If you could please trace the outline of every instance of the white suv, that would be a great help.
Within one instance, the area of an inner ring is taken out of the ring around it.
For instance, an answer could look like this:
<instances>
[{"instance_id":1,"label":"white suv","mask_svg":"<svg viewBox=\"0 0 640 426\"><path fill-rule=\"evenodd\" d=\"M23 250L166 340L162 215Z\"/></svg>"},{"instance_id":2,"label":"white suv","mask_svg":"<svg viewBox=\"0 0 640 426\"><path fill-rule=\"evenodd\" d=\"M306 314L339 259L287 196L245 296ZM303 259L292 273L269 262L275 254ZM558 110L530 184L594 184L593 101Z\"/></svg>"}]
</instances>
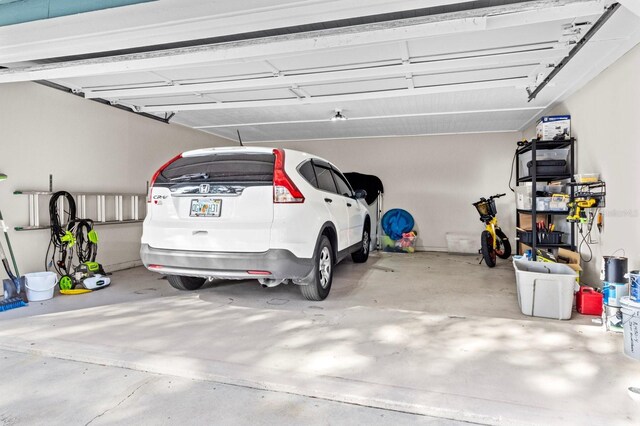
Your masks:
<instances>
[{"instance_id":1,"label":"white suv","mask_svg":"<svg viewBox=\"0 0 640 426\"><path fill-rule=\"evenodd\" d=\"M327 161L306 153L290 150L267 148L231 147L194 150L178 155L160 168L153 176L149 190L148 211L143 226L141 257L144 264L149 270L167 275L172 286L184 290L197 290L209 279L258 279L262 285L271 287L290 281L300 286L303 295L310 300L324 300L331 289L334 265L350 254L354 262L366 262L369 252L371 223L364 200L365 191L354 192L341 172Z\"/></svg>"}]
</instances>

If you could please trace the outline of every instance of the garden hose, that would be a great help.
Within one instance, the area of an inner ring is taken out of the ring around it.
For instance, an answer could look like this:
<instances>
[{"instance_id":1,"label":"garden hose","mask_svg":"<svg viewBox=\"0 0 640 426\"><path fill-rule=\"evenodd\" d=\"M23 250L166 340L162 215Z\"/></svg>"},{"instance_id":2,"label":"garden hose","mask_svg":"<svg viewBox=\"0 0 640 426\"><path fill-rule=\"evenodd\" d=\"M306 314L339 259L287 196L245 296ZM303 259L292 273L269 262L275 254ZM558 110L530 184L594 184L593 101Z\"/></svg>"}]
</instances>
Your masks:
<instances>
[{"instance_id":1,"label":"garden hose","mask_svg":"<svg viewBox=\"0 0 640 426\"><path fill-rule=\"evenodd\" d=\"M96 232L93 228L93 221L89 219L78 219L75 224L71 225L74 232L76 244L77 246L76 251L79 263L94 262L97 256L97 249L98 237Z\"/></svg>"},{"instance_id":2,"label":"garden hose","mask_svg":"<svg viewBox=\"0 0 640 426\"><path fill-rule=\"evenodd\" d=\"M49 209L51 236L45 262L46 271L52 266L59 275L66 275L70 269L73 256L73 248L75 244L75 238L68 226L64 226L64 224L72 224L76 219L76 205L72 195L65 191L60 191L53 194L49 203ZM63 217L60 217L60 212L58 208L61 199L65 199L68 210L63 211ZM49 253L51 253L51 257L49 261Z\"/></svg>"},{"instance_id":3,"label":"garden hose","mask_svg":"<svg viewBox=\"0 0 640 426\"><path fill-rule=\"evenodd\" d=\"M72 195L65 191L60 191L53 194L49 203L49 209L51 233L50 241L45 260L46 271L53 267L58 274L65 278L72 272L72 266L74 255L74 250L80 264L87 262L95 262L97 255L98 236L94 228L94 222L89 219L77 219L76 214L76 204ZM60 214L59 204L61 199L65 199L67 208ZM74 288L70 285L68 289Z\"/></svg>"}]
</instances>

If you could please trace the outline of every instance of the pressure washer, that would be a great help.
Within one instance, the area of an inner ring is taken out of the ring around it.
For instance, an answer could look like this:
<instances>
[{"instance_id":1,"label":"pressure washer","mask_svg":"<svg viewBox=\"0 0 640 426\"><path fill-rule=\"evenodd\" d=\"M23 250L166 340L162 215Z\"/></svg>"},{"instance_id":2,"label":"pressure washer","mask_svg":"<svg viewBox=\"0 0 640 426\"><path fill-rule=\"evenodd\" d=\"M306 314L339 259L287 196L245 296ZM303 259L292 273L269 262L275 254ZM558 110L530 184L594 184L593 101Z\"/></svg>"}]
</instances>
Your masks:
<instances>
[{"instance_id":1,"label":"pressure washer","mask_svg":"<svg viewBox=\"0 0 640 426\"><path fill-rule=\"evenodd\" d=\"M89 219L80 219L76 217L76 205L73 196L65 191L60 191L53 194L49 203L49 208L51 228L51 238L46 257L46 264L47 270L52 267L61 277L58 283L61 294L79 294L85 291L76 291L82 288L90 291L106 287L111 281L101 264L96 262L98 243L98 235L94 228L94 222ZM74 265L74 258L78 263ZM66 211L64 205L68 206Z\"/></svg>"}]
</instances>

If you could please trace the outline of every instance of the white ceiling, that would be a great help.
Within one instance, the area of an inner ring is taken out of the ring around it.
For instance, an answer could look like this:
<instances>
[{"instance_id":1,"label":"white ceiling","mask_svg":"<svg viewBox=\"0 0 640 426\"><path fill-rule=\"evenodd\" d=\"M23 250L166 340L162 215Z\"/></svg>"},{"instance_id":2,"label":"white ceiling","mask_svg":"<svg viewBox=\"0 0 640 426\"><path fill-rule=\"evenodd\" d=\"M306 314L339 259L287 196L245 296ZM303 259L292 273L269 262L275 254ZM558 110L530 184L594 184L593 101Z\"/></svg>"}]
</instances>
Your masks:
<instances>
[{"instance_id":1,"label":"white ceiling","mask_svg":"<svg viewBox=\"0 0 640 426\"><path fill-rule=\"evenodd\" d=\"M426 1L368 1L364 7L358 0L292 1L259 0L239 2L162 0L150 3L4 27L0 27L0 66L0 83L46 79L90 98L98 98L163 118L172 115L171 121L234 140L239 129L245 142L521 130L590 80L640 41L640 19L632 6L619 8L587 44L531 103L527 96L579 42L613 2L601 0L488 1L488 8L461 10L478 2L440 0ZM205 43L146 51L145 46L205 39ZM399 19L374 22L361 17L404 11ZM328 119L338 107L349 120L334 123ZM441 5L430 13L406 11ZM337 28L327 22L351 18ZM90 56L85 55L124 49L137 49ZM292 33L269 31L289 27ZM235 35L235 40L214 38Z\"/></svg>"}]
</instances>

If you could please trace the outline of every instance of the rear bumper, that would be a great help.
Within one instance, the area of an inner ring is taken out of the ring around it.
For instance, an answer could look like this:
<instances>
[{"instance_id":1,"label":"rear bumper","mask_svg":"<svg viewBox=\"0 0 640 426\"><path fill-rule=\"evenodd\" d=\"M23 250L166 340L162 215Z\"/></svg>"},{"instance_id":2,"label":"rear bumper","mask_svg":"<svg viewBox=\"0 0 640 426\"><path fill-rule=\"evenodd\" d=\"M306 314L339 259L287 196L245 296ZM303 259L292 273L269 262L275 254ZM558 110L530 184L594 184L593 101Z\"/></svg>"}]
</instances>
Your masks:
<instances>
[{"instance_id":1,"label":"rear bumper","mask_svg":"<svg viewBox=\"0 0 640 426\"><path fill-rule=\"evenodd\" d=\"M280 249L271 249L265 252L257 253L222 252L212 252L173 250L152 248L147 244L142 244L140 253L143 264L151 271L169 275L195 276L232 279L256 279L260 278L277 279L294 279L299 280L308 277L313 267L313 259L297 258L290 250ZM252 274L247 271L268 271L270 274Z\"/></svg>"}]
</instances>

